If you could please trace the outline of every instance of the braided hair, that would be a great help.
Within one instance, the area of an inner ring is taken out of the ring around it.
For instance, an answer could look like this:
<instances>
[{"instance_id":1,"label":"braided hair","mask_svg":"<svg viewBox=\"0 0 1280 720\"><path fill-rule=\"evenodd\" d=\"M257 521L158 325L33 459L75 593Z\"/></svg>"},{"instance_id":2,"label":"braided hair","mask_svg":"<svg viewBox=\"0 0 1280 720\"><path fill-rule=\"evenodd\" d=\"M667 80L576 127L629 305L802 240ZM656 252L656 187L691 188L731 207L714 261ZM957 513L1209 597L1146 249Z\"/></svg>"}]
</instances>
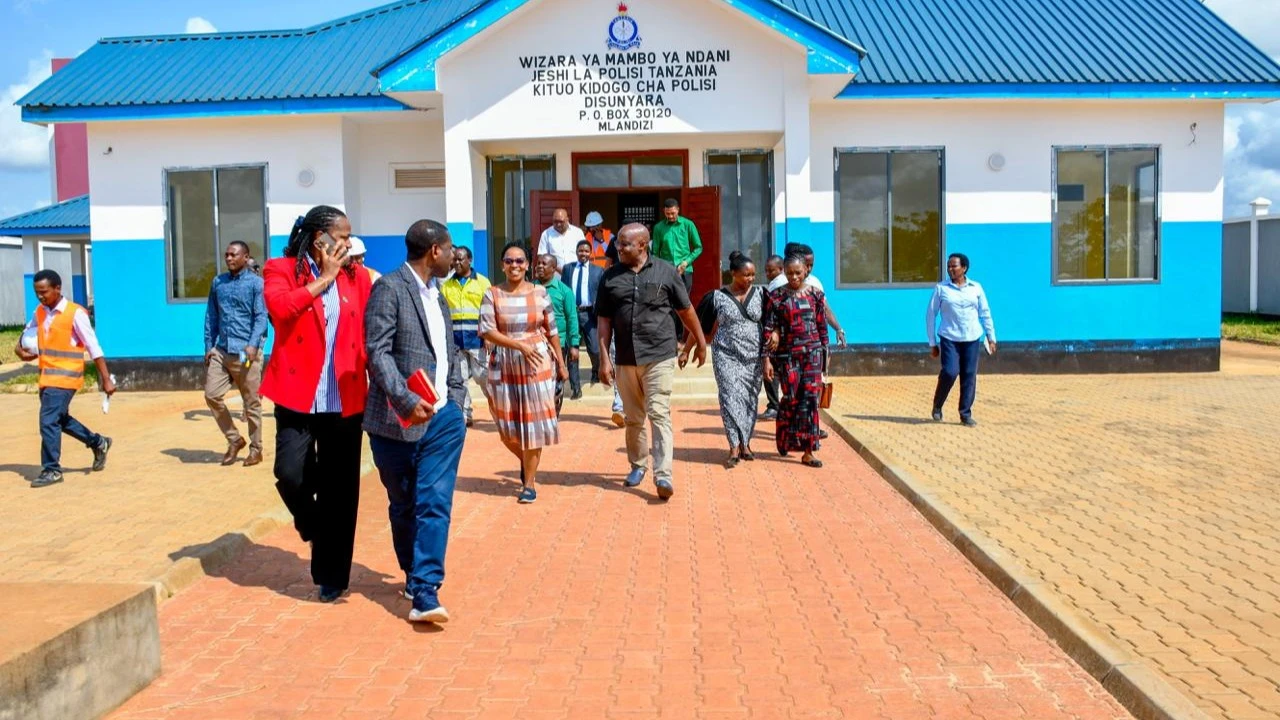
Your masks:
<instances>
[{"instance_id":1,"label":"braided hair","mask_svg":"<svg viewBox=\"0 0 1280 720\"><path fill-rule=\"evenodd\" d=\"M312 208L303 216L298 217L291 231L284 255L286 257L296 258L296 276L301 279L307 273L307 260L311 253L317 233L330 232L339 218L346 217L345 213L338 209L327 205L320 205ZM343 269L349 277L354 278L354 268L348 264Z\"/></svg>"}]
</instances>

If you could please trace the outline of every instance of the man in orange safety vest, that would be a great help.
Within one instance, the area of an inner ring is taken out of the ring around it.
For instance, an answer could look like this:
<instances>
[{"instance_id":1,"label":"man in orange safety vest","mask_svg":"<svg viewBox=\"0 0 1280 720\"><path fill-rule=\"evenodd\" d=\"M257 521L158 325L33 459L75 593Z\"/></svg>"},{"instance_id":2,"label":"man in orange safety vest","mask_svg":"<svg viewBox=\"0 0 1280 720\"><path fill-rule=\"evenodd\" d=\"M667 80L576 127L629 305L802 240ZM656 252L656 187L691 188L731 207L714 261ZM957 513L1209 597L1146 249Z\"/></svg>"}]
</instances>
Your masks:
<instances>
[{"instance_id":1,"label":"man in orange safety vest","mask_svg":"<svg viewBox=\"0 0 1280 720\"><path fill-rule=\"evenodd\" d=\"M102 392L110 398L116 389L86 309L62 296L62 280L56 271L44 269L34 275L34 290L40 303L24 332L24 337L35 336L35 350L21 338L14 352L24 361L39 360L39 380L41 451L42 471L31 483L31 487L42 487L61 482L63 477L60 461L62 433L66 433L82 443L94 453L93 472L104 469L112 439L91 431L69 414L70 402L83 385L86 351L95 363Z\"/></svg>"}]
</instances>

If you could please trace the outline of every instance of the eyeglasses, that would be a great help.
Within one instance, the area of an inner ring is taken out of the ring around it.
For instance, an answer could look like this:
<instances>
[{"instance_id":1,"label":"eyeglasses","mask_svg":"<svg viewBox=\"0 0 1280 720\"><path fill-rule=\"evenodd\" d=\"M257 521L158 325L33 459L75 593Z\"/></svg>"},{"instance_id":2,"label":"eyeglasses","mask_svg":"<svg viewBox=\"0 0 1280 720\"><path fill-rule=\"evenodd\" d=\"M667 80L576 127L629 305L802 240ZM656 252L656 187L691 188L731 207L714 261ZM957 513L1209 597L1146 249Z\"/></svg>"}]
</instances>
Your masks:
<instances>
[{"instance_id":1,"label":"eyeglasses","mask_svg":"<svg viewBox=\"0 0 1280 720\"><path fill-rule=\"evenodd\" d=\"M506 265L525 265L527 261L523 258L511 257L513 258L503 258L503 263Z\"/></svg>"}]
</instances>

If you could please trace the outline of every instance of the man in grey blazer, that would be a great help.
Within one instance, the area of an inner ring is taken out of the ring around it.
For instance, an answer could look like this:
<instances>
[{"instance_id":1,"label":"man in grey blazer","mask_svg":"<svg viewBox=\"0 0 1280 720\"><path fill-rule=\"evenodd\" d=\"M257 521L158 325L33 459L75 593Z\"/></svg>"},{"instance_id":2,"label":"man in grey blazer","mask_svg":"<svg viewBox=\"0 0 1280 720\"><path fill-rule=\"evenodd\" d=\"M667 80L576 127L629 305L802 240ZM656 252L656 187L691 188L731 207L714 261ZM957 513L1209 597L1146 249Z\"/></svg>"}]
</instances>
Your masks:
<instances>
[{"instance_id":1,"label":"man in grey blazer","mask_svg":"<svg viewBox=\"0 0 1280 720\"><path fill-rule=\"evenodd\" d=\"M407 263L380 278L374 285L366 310L365 332L370 388L363 423L380 477L388 493L390 522L396 558L406 575L405 595L413 600L409 621L444 623L450 618L439 600L455 484L466 431L462 408L465 386L459 365L450 362L455 350L449 311L439 286L448 273L454 256L452 241L446 226L431 220L419 220L406 233ZM424 370L440 397L436 403L427 402L409 388L406 379L419 370Z\"/></svg>"}]
</instances>

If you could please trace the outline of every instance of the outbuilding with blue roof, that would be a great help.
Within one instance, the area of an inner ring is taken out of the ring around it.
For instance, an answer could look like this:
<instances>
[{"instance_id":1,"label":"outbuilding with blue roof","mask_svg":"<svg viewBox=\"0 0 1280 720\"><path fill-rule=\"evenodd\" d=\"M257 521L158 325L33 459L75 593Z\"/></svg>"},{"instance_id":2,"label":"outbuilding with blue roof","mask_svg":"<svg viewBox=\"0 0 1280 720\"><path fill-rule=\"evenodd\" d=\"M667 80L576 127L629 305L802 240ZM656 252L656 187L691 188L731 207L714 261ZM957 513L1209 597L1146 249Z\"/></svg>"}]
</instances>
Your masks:
<instances>
[{"instance_id":1,"label":"outbuilding with blue roof","mask_svg":"<svg viewBox=\"0 0 1280 720\"><path fill-rule=\"evenodd\" d=\"M143 360L200 357L204 301L227 242L245 240L259 257L278 255L296 216L321 203L343 207L369 249L367 264L386 272L403 260L403 232L424 216L447 222L457 242L473 247L478 269L495 276L499 248L512 239L536 239L560 206L578 223L593 210L610 226L655 220L663 200L677 197L707 246L695 267L695 294L718 287L733 249L762 261L790 241L808 244L851 347L833 362L838 372L931 368L922 321L928 297L952 251L967 254L994 307L1005 368L1038 370L1213 369L1219 363L1224 104L1280 99L1280 66L1195 0L404 0L319 25L292 30L104 39L18 102L29 123L88 123L95 302L100 335L115 356ZM159 332L139 332L139 313Z\"/></svg>"}]
</instances>

